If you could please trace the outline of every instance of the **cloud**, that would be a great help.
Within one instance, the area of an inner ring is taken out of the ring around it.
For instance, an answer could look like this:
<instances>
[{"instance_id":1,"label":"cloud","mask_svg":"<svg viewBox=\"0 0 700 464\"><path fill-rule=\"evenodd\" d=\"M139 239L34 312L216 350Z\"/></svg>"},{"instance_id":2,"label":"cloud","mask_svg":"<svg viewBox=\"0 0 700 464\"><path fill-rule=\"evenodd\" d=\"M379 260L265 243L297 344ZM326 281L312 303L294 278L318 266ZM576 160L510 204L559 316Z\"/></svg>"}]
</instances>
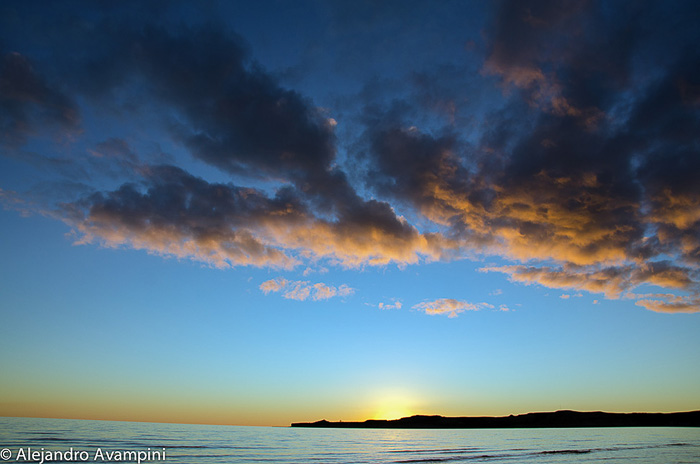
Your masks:
<instances>
[{"instance_id":1,"label":"cloud","mask_svg":"<svg viewBox=\"0 0 700 464\"><path fill-rule=\"evenodd\" d=\"M508 0L500 4L491 29L493 34L488 38L490 51L482 70L483 74L500 76L506 92L512 87L520 90L528 103L552 114L577 118L585 127L594 127L604 114L594 105L583 107L577 106L566 93L566 85L560 80L558 65L571 59L569 50L577 47L586 26L586 21L591 13L586 0L575 0L563 2L538 1L522 2Z\"/></svg>"},{"instance_id":2,"label":"cloud","mask_svg":"<svg viewBox=\"0 0 700 464\"><path fill-rule=\"evenodd\" d=\"M287 280L282 278L278 278L263 282L258 288L266 294L273 292L279 292L283 290L290 282Z\"/></svg>"},{"instance_id":3,"label":"cloud","mask_svg":"<svg viewBox=\"0 0 700 464\"><path fill-rule=\"evenodd\" d=\"M329 272L329 268L321 267L318 268L306 267L302 273L303 276L305 277L313 273L325 274L325 273Z\"/></svg>"},{"instance_id":4,"label":"cloud","mask_svg":"<svg viewBox=\"0 0 700 464\"><path fill-rule=\"evenodd\" d=\"M385 303L381 302L376 306L380 309L384 310L397 309L401 309L403 305L400 301L396 301L393 303Z\"/></svg>"},{"instance_id":5,"label":"cloud","mask_svg":"<svg viewBox=\"0 0 700 464\"><path fill-rule=\"evenodd\" d=\"M97 242L110 247L127 245L136 249L143 249L159 254L193 259L221 268L247 264L286 268L290 268L297 264L297 260L275 247L272 239L266 240L255 234L256 226L274 229L275 221L304 222L304 208L291 197L280 195L270 198L255 190L236 187L230 184L211 184L174 166L148 167L146 181L147 189L143 190L134 184L124 184L118 190L107 193L96 193L78 202L62 205L66 220L82 235L77 243Z\"/></svg>"},{"instance_id":6,"label":"cloud","mask_svg":"<svg viewBox=\"0 0 700 464\"><path fill-rule=\"evenodd\" d=\"M128 183L111 192L100 192L78 201L61 205L65 221L78 231L80 238L77 243L98 243L112 247L126 245L160 254L194 259L221 268L244 265L267 266L291 269L307 259L327 259L331 262L346 267L418 262L422 257L436 259L439 252L438 237L431 234L421 234L383 203L371 201L353 211L352 215L330 220L317 216L311 209L303 194L292 188L280 188L272 198L262 191L228 184L210 183L174 166L143 166L142 184Z\"/></svg>"},{"instance_id":7,"label":"cloud","mask_svg":"<svg viewBox=\"0 0 700 464\"><path fill-rule=\"evenodd\" d=\"M222 268L248 265L283 269L399 265L489 255L502 257L508 264L482 268L507 275L513 281L575 292L586 291L618 299L642 286L660 287L659 297L637 297L636 304L655 311L696 311L700 289L700 159L698 155L700 67L696 5L679 1L672 9L656 5L506 0L497 4L470 56L478 61L407 70L405 89L391 93L393 82L362 96L363 109L340 112L320 108L308 96L286 86L252 57L245 40L221 24L168 23L158 5L140 8L136 16L119 7L81 11L90 21L77 21L60 12L37 17L28 9L14 7L28 38L43 33L31 46L11 38L9 21L2 22L0 44L12 43L19 51L0 52L0 142L4 153L40 167L60 179L94 183L63 203L45 191L46 204L77 233L77 243L140 249ZM342 289L300 281L284 284L283 296L299 299L336 297ZM452 316L471 308L447 299L419 305L415 309ZM180 157L160 158L160 149L144 150L150 137L163 139ZM37 150L58 134L71 142L60 150ZM91 124L80 123L87 109ZM670 294L688 293L681 301Z\"/></svg>"},{"instance_id":8,"label":"cloud","mask_svg":"<svg viewBox=\"0 0 700 464\"><path fill-rule=\"evenodd\" d=\"M484 308L493 308L493 305L485 303L471 303L454 299L443 298L432 301L419 303L413 306L413 309L424 312L429 315L446 315L451 318L457 317L459 313L466 311L477 311Z\"/></svg>"},{"instance_id":9,"label":"cloud","mask_svg":"<svg viewBox=\"0 0 700 464\"><path fill-rule=\"evenodd\" d=\"M396 128L382 129L379 123L370 132L374 160L379 169L370 179L377 190L409 202L431 221L449 227L461 239L461 246L467 248L485 247L489 251L519 260L538 259L555 259L580 264L624 261L628 254L628 244L641 238L643 227L636 219L637 212L632 199L617 198L611 203L607 186L600 184L594 171L555 177L542 169L519 179L507 179L501 171L471 173L459 155L459 147L450 136L435 137L418 131Z\"/></svg>"},{"instance_id":10,"label":"cloud","mask_svg":"<svg viewBox=\"0 0 700 464\"><path fill-rule=\"evenodd\" d=\"M685 297L680 297L673 295L665 297L669 299L641 299L635 302L636 305L640 306L652 311L663 313L696 313L700 311L700 300L697 296Z\"/></svg>"},{"instance_id":11,"label":"cloud","mask_svg":"<svg viewBox=\"0 0 700 464\"><path fill-rule=\"evenodd\" d=\"M80 124L79 112L76 103L56 86L50 83L36 71L30 60L25 56L16 52L4 52L0 48L0 148L16 148L25 143L27 137L52 130L58 130L66 135L78 132Z\"/></svg>"},{"instance_id":12,"label":"cloud","mask_svg":"<svg viewBox=\"0 0 700 464\"><path fill-rule=\"evenodd\" d=\"M402 265L440 259L445 238L436 233L422 233L397 213L388 202L362 198L350 183L346 172L337 166L335 129L326 114L297 92L282 87L275 78L250 59L244 40L218 26L168 28L151 25L139 28L105 20L98 33L90 34L94 46L87 49L82 61L76 58L70 71L84 86L74 92L102 107L139 116L148 109L161 126L196 158L217 168L227 175L241 175L252 181L265 181L274 186L266 192L233 184L210 183L176 166L151 165L122 137L112 136L88 149L88 164L105 167L103 175L127 176L130 180L112 191L103 190L82 199L60 205L66 220L81 236L77 243L98 243L108 246L127 246L160 254L192 259L222 268L243 265L280 267L288 269L310 260L326 259L332 264L350 267L395 263ZM118 97L125 94L146 95L124 107ZM41 96L63 102L56 94L43 90Z\"/></svg>"},{"instance_id":13,"label":"cloud","mask_svg":"<svg viewBox=\"0 0 700 464\"><path fill-rule=\"evenodd\" d=\"M307 281L290 281L283 278L276 278L262 283L259 287L266 295L271 292L276 293L282 293L283 298L304 301L310 298L315 301L324 300L336 297L346 297L355 293L353 289L344 284L337 287L328 285L324 283L311 283Z\"/></svg>"},{"instance_id":14,"label":"cloud","mask_svg":"<svg viewBox=\"0 0 700 464\"><path fill-rule=\"evenodd\" d=\"M648 309L652 307L661 308L666 307L662 304L665 300L671 309L674 304L683 303L683 310L687 312L700 312L700 306L692 306L699 301L697 297L682 298L670 293L652 295L656 298L653 304L648 301L649 294L634 294L631 290L643 285L655 285L660 287L690 291L697 295L698 286L694 271L674 266L667 262L646 263L640 268L622 267L594 268L596 267L567 266L556 268L517 265L484 267L479 270L483 272L499 272L507 274L512 281L529 284L537 284L549 288L583 290L593 293L602 293L608 298L618 298L622 297L639 300L635 303ZM569 298L571 295L562 295L561 298ZM577 292L576 297L581 296Z\"/></svg>"},{"instance_id":15,"label":"cloud","mask_svg":"<svg viewBox=\"0 0 700 464\"><path fill-rule=\"evenodd\" d=\"M604 11L594 2L502 2L487 33L488 48L483 72L504 87L505 106L484 115L484 129L479 140L467 144L452 128L418 127L410 121L410 110L397 115L397 104L379 111L376 105L366 107L366 146L370 165L367 181L377 193L413 207L458 245L444 248L444 256L469 256L471 249L521 263L489 270L507 273L513 281L604 294L609 298L618 298L631 288L646 284L698 294L700 258L700 189L694 179L700 172L697 149L700 120L696 97L688 97L687 88L698 89L699 54L684 44L700 39L699 32L679 17L696 12L691 4L678 5L683 12L621 4ZM625 28L612 18L625 18ZM647 29L653 17L654 31Z\"/></svg>"}]
</instances>

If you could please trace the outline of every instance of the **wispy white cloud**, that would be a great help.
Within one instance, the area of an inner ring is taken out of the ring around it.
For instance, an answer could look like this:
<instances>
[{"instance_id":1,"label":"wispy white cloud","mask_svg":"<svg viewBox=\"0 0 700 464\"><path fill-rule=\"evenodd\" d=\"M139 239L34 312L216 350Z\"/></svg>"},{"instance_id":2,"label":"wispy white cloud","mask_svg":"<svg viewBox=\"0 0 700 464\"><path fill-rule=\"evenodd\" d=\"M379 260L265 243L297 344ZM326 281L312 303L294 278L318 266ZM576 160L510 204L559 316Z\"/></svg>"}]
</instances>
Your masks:
<instances>
[{"instance_id":1,"label":"wispy white cloud","mask_svg":"<svg viewBox=\"0 0 700 464\"><path fill-rule=\"evenodd\" d=\"M458 314L465 311L477 311L484 308L494 309L493 305L486 303L471 303L454 299L444 298L443 298L432 301L419 303L413 306L413 309L416 309L430 315L446 315L451 318L457 317Z\"/></svg>"},{"instance_id":2,"label":"wispy white cloud","mask_svg":"<svg viewBox=\"0 0 700 464\"><path fill-rule=\"evenodd\" d=\"M315 301L324 300L334 297L345 297L354 293L354 289L344 284L337 287L321 283L311 283L308 281L291 281L281 277L263 282L258 288L266 294L272 293L282 293L283 298L304 301L310 298Z\"/></svg>"},{"instance_id":3,"label":"wispy white cloud","mask_svg":"<svg viewBox=\"0 0 700 464\"><path fill-rule=\"evenodd\" d=\"M380 309L386 310L393 309L401 309L403 305L400 301L396 301L393 303L385 303L381 302L376 306Z\"/></svg>"},{"instance_id":4,"label":"wispy white cloud","mask_svg":"<svg viewBox=\"0 0 700 464\"><path fill-rule=\"evenodd\" d=\"M578 293L574 294L563 294L558 298L564 299L577 298L581 298L583 295L581 293Z\"/></svg>"},{"instance_id":5,"label":"wispy white cloud","mask_svg":"<svg viewBox=\"0 0 700 464\"><path fill-rule=\"evenodd\" d=\"M303 272L303 276L306 277L314 273L324 274L328 272L328 268L322 266L320 267L314 267L316 268L309 267L305 268Z\"/></svg>"},{"instance_id":6,"label":"wispy white cloud","mask_svg":"<svg viewBox=\"0 0 700 464\"><path fill-rule=\"evenodd\" d=\"M259 287L265 294L272 292L278 292L285 288L289 282L285 279L281 278L276 278L278 279L269 280L262 283Z\"/></svg>"}]
</instances>

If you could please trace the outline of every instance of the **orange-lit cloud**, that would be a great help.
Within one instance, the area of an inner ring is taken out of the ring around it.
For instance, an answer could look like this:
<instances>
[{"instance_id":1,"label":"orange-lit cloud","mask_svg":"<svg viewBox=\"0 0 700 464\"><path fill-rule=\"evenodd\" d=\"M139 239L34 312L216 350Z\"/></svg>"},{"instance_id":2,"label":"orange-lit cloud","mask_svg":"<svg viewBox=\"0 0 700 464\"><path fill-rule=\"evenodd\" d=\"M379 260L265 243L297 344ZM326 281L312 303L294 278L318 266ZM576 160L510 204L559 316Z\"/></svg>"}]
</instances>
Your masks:
<instances>
[{"instance_id":1,"label":"orange-lit cloud","mask_svg":"<svg viewBox=\"0 0 700 464\"><path fill-rule=\"evenodd\" d=\"M448 240L438 234L422 234L402 217L397 216L385 202L355 200L348 213L334 220L317 217L306 205L303 197L290 189L284 190L272 198L257 190L225 184L212 184L172 166L148 167L149 188L143 192L130 185L124 185L118 191L94 195L85 201L64 206L65 220L79 232L78 244L97 242L109 247L128 246L160 254L193 259L221 268L245 265L276 267L290 269L304 261L323 259L345 267L356 267L364 265L408 264L439 259Z\"/></svg>"},{"instance_id":2,"label":"orange-lit cloud","mask_svg":"<svg viewBox=\"0 0 700 464\"><path fill-rule=\"evenodd\" d=\"M608 298L625 298L637 300L635 304L659 312L700 312L700 299L696 294L689 296L680 296L671 293L637 294L629 291L645 283L665 288L669 287L697 292L695 282L688 277L687 270L671 266L665 263L646 264L642 269L631 268L611 268L595 269L588 267L573 267L553 268L517 265L480 268L481 272L501 272L507 274L512 281L529 284L538 284L549 288L583 290L593 293L602 293ZM561 298L569 298L571 295L562 295Z\"/></svg>"},{"instance_id":3,"label":"orange-lit cloud","mask_svg":"<svg viewBox=\"0 0 700 464\"><path fill-rule=\"evenodd\" d=\"M695 313L700 312L700 297L696 296L688 297L680 297L673 295L666 300L662 299L642 299L635 302L636 305L640 306L652 311L663 313Z\"/></svg>"}]
</instances>

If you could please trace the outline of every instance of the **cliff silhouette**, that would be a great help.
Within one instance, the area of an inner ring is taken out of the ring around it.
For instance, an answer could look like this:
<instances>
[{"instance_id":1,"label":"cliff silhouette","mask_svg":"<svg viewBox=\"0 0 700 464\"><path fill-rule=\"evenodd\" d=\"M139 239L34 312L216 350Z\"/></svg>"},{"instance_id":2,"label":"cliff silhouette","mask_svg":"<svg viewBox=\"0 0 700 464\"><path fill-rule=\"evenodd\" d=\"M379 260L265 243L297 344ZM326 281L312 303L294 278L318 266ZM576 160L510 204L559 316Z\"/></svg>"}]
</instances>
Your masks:
<instances>
[{"instance_id":1,"label":"cliff silhouette","mask_svg":"<svg viewBox=\"0 0 700 464\"><path fill-rule=\"evenodd\" d=\"M700 427L700 411L665 413L626 413L582 412L567 410L552 412L542 412L496 417L483 416L479 417L453 417L416 415L393 420L367 420L363 422L331 422L324 420L308 423L292 423L291 427L364 428L564 428L587 427L657 427L661 426L678 427Z\"/></svg>"}]
</instances>

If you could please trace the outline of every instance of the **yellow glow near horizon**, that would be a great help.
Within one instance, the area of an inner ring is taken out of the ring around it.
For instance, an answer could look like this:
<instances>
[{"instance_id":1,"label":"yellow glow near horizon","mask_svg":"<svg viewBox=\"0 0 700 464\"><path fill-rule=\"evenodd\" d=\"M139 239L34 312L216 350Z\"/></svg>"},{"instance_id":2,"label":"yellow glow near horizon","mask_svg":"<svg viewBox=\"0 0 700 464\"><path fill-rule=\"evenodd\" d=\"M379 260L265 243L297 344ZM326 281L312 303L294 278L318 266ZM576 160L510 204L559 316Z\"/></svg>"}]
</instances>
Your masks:
<instances>
[{"instance_id":1,"label":"yellow glow near horizon","mask_svg":"<svg viewBox=\"0 0 700 464\"><path fill-rule=\"evenodd\" d=\"M413 414L410 410L406 408L392 407L391 406L384 409L380 409L375 415L374 419L383 419L387 420L398 419L405 417L409 417L413 415Z\"/></svg>"},{"instance_id":2,"label":"yellow glow near horizon","mask_svg":"<svg viewBox=\"0 0 700 464\"><path fill-rule=\"evenodd\" d=\"M415 410L416 402L413 398L403 393L391 392L386 392L378 397L375 403L375 411L373 414L373 419L383 419L388 420L411 416L416 414Z\"/></svg>"}]
</instances>

